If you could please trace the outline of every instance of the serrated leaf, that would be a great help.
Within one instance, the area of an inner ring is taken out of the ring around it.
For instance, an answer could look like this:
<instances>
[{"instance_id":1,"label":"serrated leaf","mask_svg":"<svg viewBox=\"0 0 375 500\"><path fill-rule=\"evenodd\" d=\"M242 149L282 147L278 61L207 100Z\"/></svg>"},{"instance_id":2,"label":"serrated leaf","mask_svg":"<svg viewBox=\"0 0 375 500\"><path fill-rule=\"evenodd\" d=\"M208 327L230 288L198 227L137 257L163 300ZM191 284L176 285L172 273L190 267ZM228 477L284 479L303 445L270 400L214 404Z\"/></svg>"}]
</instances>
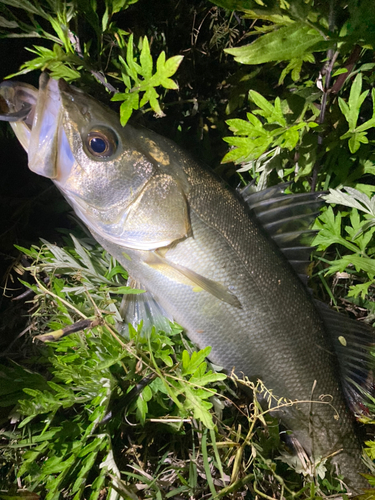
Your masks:
<instances>
[{"instance_id":1,"label":"serrated leaf","mask_svg":"<svg viewBox=\"0 0 375 500\"><path fill-rule=\"evenodd\" d=\"M367 95L369 91L367 90L361 94L362 84L362 77L361 73L358 73L351 87L348 104L349 106L349 110L348 123L351 130L355 129L358 118L360 108Z\"/></svg>"},{"instance_id":2,"label":"serrated leaf","mask_svg":"<svg viewBox=\"0 0 375 500\"><path fill-rule=\"evenodd\" d=\"M368 214L375 216L375 196L371 199L365 194L361 192L354 188L348 186L344 188L347 192L347 194L338 189L330 189L328 195L321 196L329 203L334 203L343 205L349 207L355 208Z\"/></svg>"},{"instance_id":3,"label":"serrated leaf","mask_svg":"<svg viewBox=\"0 0 375 500\"><path fill-rule=\"evenodd\" d=\"M308 26L296 22L289 26L282 27L270 33L268 33L260 37L251 44L243 47L229 49L225 49L226 52L234 56L236 61L240 63L253 65L258 64L262 64L267 62L289 60L303 57L306 53L314 51L314 46L324 41L323 36L317 31ZM327 46L321 46L318 50L326 50Z\"/></svg>"},{"instance_id":4,"label":"serrated leaf","mask_svg":"<svg viewBox=\"0 0 375 500\"><path fill-rule=\"evenodd\" d=\"M210 371L205 374L200 376L199 378L194 375L190 380L191 383L196 383L201 386L204 386L208 384L216 382L225 380L227 377L224 373L218 373Z\"/></svg>"},{"instance_id":5,"label":"serrated leaf","mask_svg":"<svg viewBox=\"0 0 375 500\"><path fill-rule=\"evenodd\" d=\"M231 131L238 135L242 135L249 136L262 134L263 135L267 135L267 132L263 128L261 123L258 119L254 117L258 124L254 128L254 124L241 119L230 119L226 121Z\"/></svg>"},{"instance_id":6,"label":"serrated leaf","mask_svg":"<svg viewBox=\"0 0 375 500\"><path fill-rule=\"evenodd\" d=\"M237 164L246 162L258 158L267 151L272 142L272 136L268 135L263 135L259 137L224 137L223 140L229 144L235 146L236 149L232 149L226 154L222 160L222 163L233 161Z\"/></svg>"},{"instance_id":7,"label":"serrated leaf","mask_svg":"<svg viewBox=\"0 0 375 500\"><path fill-rule=\"evenodd\" d=\"M208 410L212 407L212 404L207 401L202 400L201 395L196 391L186 388L186 404L187 408L193 412L194 418L199 419L207 428L212 429L214 426L211 415ZM210 393L207 394L210 395Z\"/></svg>"},{"instance_id":8,"label":"serrated leaf","mask_svg":"<svg viewBox=\"0 0 375 500\"><path fill-rule=\"evenodd\" d=\"M152 109L156 114L159 117L165 116L165 115L161 109L158 99L159 96L154 87L152 87L147 89L147 90L142 98L140 105L141 107L147 103L148 102L149 102Z\"/></svg>"},{"instance_id":9,"label":"serrated leaf","mask_svg":"<svg viewBox=\"0 0 375 500\"><path fill-rule=\"evenodd\" d=\"M320 229L312 244L313 246L317 246L323 250L327 249L331 244L340 244L352 251L358 252L358 247L341 236L341 227L342 219L340 211L337 215L335 215L331 206L326 211L322 213L315 223L315 227Z\"/></svg>"},{"instance_id":10,"label":"serrated leaf","mask_svg":"<svg viewBox=\"0 0 375 500\"><path fill-rule=\"evenodd\" d=\"M249 96L254 103L259 107L261 111L257 110L253 112L259 114L266 119L268 123L278 123L282 126L286 126L286 122L283 114L281 110L280 99L276 98L274 106L269 102L260 94L253 90L249 90Z\"/></svg>"},{"instance_id":11,"label":"serrated leaf","mask_svg":"<svg viewBox=\"0 0 375 500\"><path fill-rule=\"evenodd\" d=\"M372 278L375 276L375 261L370 258L361 256L357 254L353 254L351 255L347 255L331 263L329 268L327 272L330 274L333 274L337 272L342 272L349 268L354 266L357 272L364 271Z\"/></svg>"},{"instance_id":12,"label":"serrated leaf","mask_svg":"<svg viewBox=\"0 0 375 500\"><path fill-rule=\"evenodd\" d=\"M200 364L204 362L206 358L211 352L211 347L209 346L197 352L195 350L190 357L187 351L185 349L182 356L183 368L183 375L193 374Z\"/></svg>"},{"instance_id":13,"label":"serrated leaf","mask_svg":"<svg viewBox=\"0 0 375 500\"><path fill-rule=\"evenodd\" d=\"M127 45L126 64L125 61L120 57L119 56L120 61L122 61L129 75L133 80L133 81L137 83L138 81L138 74L140 74L141 68L134 60L133 45L133 37L132 33L129 37Z\"/></svg>"},{"instance_id":14,"label":"serrated leaf","mask_svg":"<svg viewBox=\"0 0 375 500\"><path fill-rule=\"evenodd\" d=\"M130 118L133 111L139 109L139 94L137 93L128 93L130 94L125 94L128 96L125 101L121 104L120 109L120 122L122 126L125 126L128 121Z\"/></svg>"},{"instance_id":15,"label":"serrated leaf","mask_svg":"<svg viewBox=\"0 0 375 500\"><path fill-rule=\"evenodd\" d=\"M352 297L356 298L360 296L364 301L366 297L366 296L369 292L369 288L374 284L374 280L372 280L365 283L361 283L356 285L352 285L349 287L349 291L347 295L348 297Z\"/></svg>"}]
</instances>

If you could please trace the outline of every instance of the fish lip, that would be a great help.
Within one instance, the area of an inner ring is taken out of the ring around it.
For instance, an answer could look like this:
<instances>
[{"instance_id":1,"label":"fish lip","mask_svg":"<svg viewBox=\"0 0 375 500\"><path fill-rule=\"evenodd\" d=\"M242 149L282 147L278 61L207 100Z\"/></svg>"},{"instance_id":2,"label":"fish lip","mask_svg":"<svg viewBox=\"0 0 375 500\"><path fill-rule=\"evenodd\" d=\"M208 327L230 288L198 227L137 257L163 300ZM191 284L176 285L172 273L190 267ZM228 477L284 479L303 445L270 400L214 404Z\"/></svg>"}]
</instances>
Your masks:
<instances>
[{"instance_id":1,"label":"fish lip","mask_svg":"<svg viewBox=\"0 0 375 500\"><path fill-rule=\"evenodd\" d=\"M47 73L44 72L40 75L38 97L35 106L35 111L32 125L29 145L28 149L29 169L37 174L54 180L58 178L57 165L60 137L60 132L62 116L62 106L61 99L56 80L52 79Z\"/></svg>"},{"instance_id":2,"label":"fish lip","mask_svg":"<svg viewBox=\"0 0 375 500\"><path fill-rule=\"evenodd\" d=\"M26 83L15 81L4 81L0 83L0 120L3 121L13 122L24 121L30 121L29 125L31 124L33 112L37 98L38 89Z\"/></svg>"}]
</instances>

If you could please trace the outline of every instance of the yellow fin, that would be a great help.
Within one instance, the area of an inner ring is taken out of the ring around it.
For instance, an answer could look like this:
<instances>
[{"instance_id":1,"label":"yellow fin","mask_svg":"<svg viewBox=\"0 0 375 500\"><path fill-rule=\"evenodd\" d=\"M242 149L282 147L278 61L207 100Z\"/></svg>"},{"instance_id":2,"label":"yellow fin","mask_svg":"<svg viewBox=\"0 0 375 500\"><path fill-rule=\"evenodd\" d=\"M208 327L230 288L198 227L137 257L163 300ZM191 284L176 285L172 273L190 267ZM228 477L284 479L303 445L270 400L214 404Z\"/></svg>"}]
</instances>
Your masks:
<instances>
[{"instance_id":1,"label":"yellow fin","mask_svg":"<svg viewBox=\"0 0 375 500\"><path fill-rule=\"evenodd\" d=\"M219 283L209 279L181 265L172 262L161 256L156 252L150 252L149 256L146 261L146 262L150 267L159 268L163 267L172 269L190 281L195 285L194 290L198 292L197 288L204 290L219 299L237 308L242 308L242 305L237 297L229 291L227 287Z\"/></svg>"}]
</instances>

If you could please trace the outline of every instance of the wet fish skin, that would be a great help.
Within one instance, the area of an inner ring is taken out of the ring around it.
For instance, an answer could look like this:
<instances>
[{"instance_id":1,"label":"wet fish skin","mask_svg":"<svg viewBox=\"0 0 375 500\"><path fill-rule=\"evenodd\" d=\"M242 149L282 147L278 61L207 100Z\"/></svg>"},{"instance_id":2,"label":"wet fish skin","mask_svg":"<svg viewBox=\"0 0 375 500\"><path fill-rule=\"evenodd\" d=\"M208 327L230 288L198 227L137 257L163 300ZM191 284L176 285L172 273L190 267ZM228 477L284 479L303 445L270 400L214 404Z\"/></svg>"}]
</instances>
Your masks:
<instances>
[{"instance_id":1,"label":"wet fish skin","mask_svg":"<svg viewBox=\"0 0 375 500\"><path fill-rule=\"evenodd\" d=\"M53 165L38 164L38 158L33 156L31 169L52 179L82 220L86 223L96 240L126 267L130 274L140 282L172 317L185 328L187 334L199 347L212 346L211 359L214 363L253 379L260 378L275 395L300 402L295 405L278 410L277 414L285 426L291 430L307 452L316 459L334 455L332 459L347 481L350 492L355 492L368 484L358 473L367 471L361 461L361 446L353 419L344 399L337 358L325 325L310 295L280 250L241 201L219 181L170 141L148 130L120 126L117 115L90 97L62 82L45 80L39 94L40 120L45 120L42 110L55 101L54 119L49 140L56 160ZM94 132L100 137L107 134L115 151L106 158L89 150L89 134ZM320 395L331 395L327 400L319 401ZM38 146L30 141L29 150Z\"/></svg>"}]
</instances>

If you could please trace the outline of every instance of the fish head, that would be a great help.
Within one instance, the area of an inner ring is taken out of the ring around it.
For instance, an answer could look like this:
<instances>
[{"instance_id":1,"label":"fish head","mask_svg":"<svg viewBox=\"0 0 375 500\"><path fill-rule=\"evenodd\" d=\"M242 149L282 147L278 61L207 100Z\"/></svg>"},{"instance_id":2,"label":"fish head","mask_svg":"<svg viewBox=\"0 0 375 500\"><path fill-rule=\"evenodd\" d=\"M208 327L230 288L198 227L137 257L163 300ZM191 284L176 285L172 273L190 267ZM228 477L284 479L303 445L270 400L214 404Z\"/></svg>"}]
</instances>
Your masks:
<instances>
[{"instance_id":1,"label":"fish head","mask_svg":"<svg viewBox=\"0 0 375 500\"><path fill-rule=\"evenodd\" d=\"M147 130L130 126L122 127L116 113L85 93L61 80L54 80L42 73L36 101L26 98L16 100L9 98L8 111L19 111L19 122L28 132L27 140L20 140L28 153L29 167L33 172L51 179L62 192L77 214L94 234L98 234L107 240L122 246L142 250L151 250L162 247L187 236L189 229L186 189L180 170L175 173L170 164L168 153L159 149ZM25 102L31 106L25 118L27 109L21 108ZM0 95L5 94L0 85ZM20 135L15 129L16 134L20 139Z\"/></svg>"}]
</instances>

